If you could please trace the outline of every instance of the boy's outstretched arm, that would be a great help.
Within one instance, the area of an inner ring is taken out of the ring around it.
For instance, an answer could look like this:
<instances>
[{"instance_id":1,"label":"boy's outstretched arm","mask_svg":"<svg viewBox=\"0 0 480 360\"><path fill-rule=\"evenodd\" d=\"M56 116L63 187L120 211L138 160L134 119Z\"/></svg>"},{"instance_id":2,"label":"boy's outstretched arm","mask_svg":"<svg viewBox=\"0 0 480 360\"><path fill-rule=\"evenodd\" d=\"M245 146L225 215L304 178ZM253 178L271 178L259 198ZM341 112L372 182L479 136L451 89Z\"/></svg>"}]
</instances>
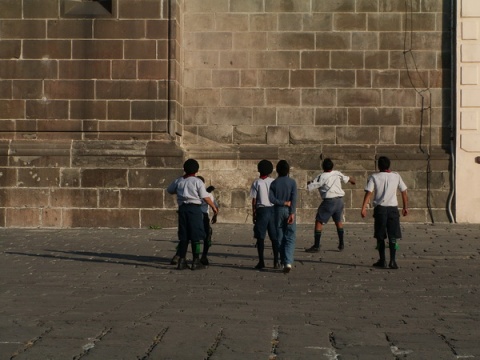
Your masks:
<instances>
[{"instance_id":1,"label":"boy's outstretched arm","mask_svg":"<svg viewBox=\"0 0 480 360\"><path fill-rule=\"evenodd\" d=\"M210 197L206 197L202 199L212 208L212 209L215 215L218 213L218 209L215 205L213 201L212 201Z\"/></svg>"},{"instance_id":2,"label":"boy's outstretched arm","mask_svg":"<svg viewBox=\"0 0 480 360\"><path fill-rule=\"evenodd\" d=\"M367 214L367 206L370 200L370 198L372 194L373 193L369 191L365 191L365 194L362 206L361 213L362 218L365 218Z\"/></svg>"},{"instance_id":3,"label":"boy's outstretched arm","mask_svg":"<svg viewBox=\"0 0 480 360\"><path fill-rule=\"evenodd\" d=\"M354 177L350 177L348 182L353 185L357 184L356 183L355 178Z\"/></svg>"},{"instance_id":4,"label":"boy's outstretched arm","mask_svg":"<svg viewBox=\"0 0 480 360\"><path fill-rule=\"evenodd\" d=\"M403 205L402 214L403 216L407 216L408 214L408 199L407 190L406 190L402 192L401 193Z\"/></svg>"}]
</instances>

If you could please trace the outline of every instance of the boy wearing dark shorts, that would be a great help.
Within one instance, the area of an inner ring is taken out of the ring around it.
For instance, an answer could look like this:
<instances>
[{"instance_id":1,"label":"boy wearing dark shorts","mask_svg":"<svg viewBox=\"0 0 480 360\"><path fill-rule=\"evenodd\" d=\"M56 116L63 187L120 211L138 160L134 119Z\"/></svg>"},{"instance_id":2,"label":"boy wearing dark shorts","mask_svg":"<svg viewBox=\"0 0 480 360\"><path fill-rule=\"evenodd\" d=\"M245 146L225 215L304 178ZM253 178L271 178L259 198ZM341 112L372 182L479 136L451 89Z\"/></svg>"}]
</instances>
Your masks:
<instances>
[{"instance_id":1,"label":"boy wearing dark shorts","mask_svg":"<svg viewBox=\"0 0 480 360\"><path fill-rule=\"evenodd\" d=\"M191 268L193 270L206 268L200 261L199 257L200 251L200 241L205 239L205 235L203 219L203 214L201 209L202 199L211 207L215 215L218 213L218 209L212 201L201 179L195 176L199 169L199 165L197 161L193 159L187 159L183 166L185 174L181 177L173 181L167 188L168 193L177 195L178 211L178 235L179 241L178 254L179 258L177 266L177 269L182 270L187 268L186 256L190 239L192 249L193 259Z\"/></svg>"},{"instance_id":2,"label":"boy wearing dark shorts","mask_svg":"<svg viewBox=\"0 0 480 360\"><path fill-rule=\"evenodd\" d=\"M388 236L390 255L390 261L388 267L392 269L399 269L395 259L398 246L397 241L402 237L400 225L400 216L398 208L397 193L397 189L400 191L403 203L402 214L405 217L408 213L408 204L407 187L398 173L390 171L390 160L384 156L378 158L378 166L379 172L371 175L368 179L365 189L365 194L361 211L361 216L365 219L367 212L367 207L373 192L374 220L374 236L377 241L377 247L379 254L379 260L373 264L374 267L385 268L387 267L385 255L385 240Z\"/></svg>"},{"instance_id":3,"label":"boy wearing dark shorts","mask_svg":"<svg viewBox=\"0 0 480 360\"><path fill-rule=\"evenodd\" d=\"M344 208L344 202L343 198L345 194L342 188L342 183L350 183L355 186L355 181L353 177L345 176L341 172L333 170L334 164L330 158L325 158L322 163L323 173L317 176L314 180L307 183L307 189L311 191L318 188L322 201L317 211L315 223L314 236L314 245L304 251L311 253L319 252L320 248L320 244L323 226L332 218L336 226L339 241L338 248L341 252L344 248L344 230L342 221Z\"/></svg>"},{"instance_id":4,"label":"boy wearing dark shorts","mask_svg":"<svg viewBox=\"0 0 480 360\"><path fill-rule=\"evenodd\" d=\"M261 160L257 165L257 169L261 176L254 180L250 189L250 196L252 200L252 206L254 229L254 236L257 241L256 244L259 260L254 269L262 269L265 267L264 256L264 243L267 232L272 244L272 249L274 260L273 262L275 270L280 268L278 243L276 234L276 230L274 218L274 207L269 198L269 194L270 186L274 179L268 176L273 172L273 164L267 160Z\"/></svg>"}]
</instances>

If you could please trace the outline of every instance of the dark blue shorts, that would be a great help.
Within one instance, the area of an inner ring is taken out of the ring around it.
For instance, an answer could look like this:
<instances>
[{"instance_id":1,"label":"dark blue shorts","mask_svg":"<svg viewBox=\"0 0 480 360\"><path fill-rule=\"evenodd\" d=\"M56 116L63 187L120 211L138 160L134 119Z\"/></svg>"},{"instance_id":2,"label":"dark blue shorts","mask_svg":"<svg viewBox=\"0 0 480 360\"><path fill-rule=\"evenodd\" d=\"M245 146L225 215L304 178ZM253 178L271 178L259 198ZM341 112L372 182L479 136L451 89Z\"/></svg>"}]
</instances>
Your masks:
<instances>
[{"instance_id":1,"label":"dark blue shorts","mask_svg":"<svg viewBox=\"0 0 480 360\"><path fill-rule=\"evenodd\" d=\"M343 197L339 197L335 198L330 198L324 199L317 210L316 221L321 222L319 223L326 224L331 217L335 223L341 222L342 220L344 205Z\"/></svg>"},{"instance_id":2,"label":"dark blue shorts","mask_svg":"<svg viewBox=\"0 0 480 360\"><path fill-rule=\"evenodd\" d=\"M271 207L258 207L256 210L256 221L254 227L254 237L257 239L265 239L267 232L270 240L276 240L276 230L274 218L274 206Z\"/></svg>"},{"instance_id":3,"label":"dark blue shorts","mask_svg":"<svg viewBox=\"0 0 480 360\"><path fill-rule=\"evenodd\" d=\"M178 212L178 236L180 241L188 242L190 240L194 242L199 242L205 238L205 234L203 218L203 213L201 209L200 205L186 204L180 206Z\"/></svg>"},{"instance_id":4,"label":"dark blue shorts","mask_svg":"<svg viewBox=\"0 0 480 360\"><path fill-rule=\"evenodd\" d=\"M400 216L399 212L398 207L391 207L381 206L377 205L374 209L374 236L376 239L383 240L387 238L392 239L401 239L402 235L400 225Z\"/></svg>"}]
</instances>

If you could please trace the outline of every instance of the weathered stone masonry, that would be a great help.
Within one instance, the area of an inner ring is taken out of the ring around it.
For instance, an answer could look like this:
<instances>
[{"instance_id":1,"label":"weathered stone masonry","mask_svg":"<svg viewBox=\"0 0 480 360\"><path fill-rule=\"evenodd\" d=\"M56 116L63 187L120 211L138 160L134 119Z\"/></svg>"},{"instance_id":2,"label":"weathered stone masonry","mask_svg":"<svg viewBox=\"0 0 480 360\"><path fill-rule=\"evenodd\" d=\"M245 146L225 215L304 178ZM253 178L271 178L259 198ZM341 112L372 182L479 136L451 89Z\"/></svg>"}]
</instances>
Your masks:
<instances>
[{"instance_id":1,"label":"weathered stone masonry","mask_svg":"<svg viewBox=\"0 0 480 360\"><path fill-rule=\"evenodd\" d=\"M359 212L366 175L375 170L375 158L381 154L391 155L395 169L400 171L410 188L411 216L405 220L419 222L448 221L446 206L449 193L450 89L450 1L421 0L290 0L121 0L84 2L73 0L0 0L0 225L11 227L129 227L170 226L175 224L175 199L164 191L169 182L181 173L183 159L195 156L200 162L202 175L216 187L224 222L250 222L248 188L256 174L256 163L261 159L288 159L300 188L298 221L311 223L319 200L317 193L307 194L305 182L320 170L320 156L331 156L339 169L358 178L357 187L346 186L346 222L362 221Z\"/></svg>"}]
</instances>

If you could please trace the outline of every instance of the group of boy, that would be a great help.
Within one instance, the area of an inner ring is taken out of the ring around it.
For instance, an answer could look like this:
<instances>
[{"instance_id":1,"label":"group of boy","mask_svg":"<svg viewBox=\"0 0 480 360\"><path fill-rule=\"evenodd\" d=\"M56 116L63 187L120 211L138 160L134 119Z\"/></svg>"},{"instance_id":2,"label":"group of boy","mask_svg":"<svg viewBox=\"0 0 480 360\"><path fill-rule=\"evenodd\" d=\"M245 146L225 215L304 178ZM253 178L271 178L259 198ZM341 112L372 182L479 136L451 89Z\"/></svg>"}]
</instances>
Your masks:
<instances>
[{"instance_id":1,"label":"group of boy","mask_svg":"<svg viewBox=\"0 0 480 360\"><path fill-rule=\"evenodd\" d=\"M281 160L276 164L277 179L272 179L273 165L269 160L262 160L256 165L260 177L253 181L250 190L250 196L252 200L253 229L258 255L258 262L254 269L260 270L265 268L265 239L268 233L272 246L274 269L282 269L285 274L290 272L293 264L296 239L296 221L297 185L295 180L289 176L290 166L286 160ZM207 210L209 205L214 213L212 224L216 221L218 206L205 187L204 182L195 175L199 168L197 160L189 159L184 164L184 175L173 182L166 190L171 194L176 194L179 207L178 226L179 244L176 255L172 261L180 269L187 269L186 256L189 239L192 243L193 260L191 266L192 270L203 268L208 264L207 255L211 233L208 214L205 219L201 209L202 203ZM368 177L361 212L363 218L367 217L367 207L373 194L374 237L377 241L379 260L372 265L379 268L399 269L396 260L396 251L401 238L400 213L398 209L397 190L401 193L403 205L402 216L408 215L408 204L407 187L399 174L390 170L390 160L384 156L380 156L377 163L379 171ZM311 253L319 252L323 227L331 217L336 226L338 238L338 250L343 251L345 246L343 220L345 192L342 188L342 183L355 185L355 179L333 169L334 165L330 158L325 158L322 163L323 172L307 183L307 188L310 192L318 188L322 201L316 212L314 232L314 244L304 251ZM387 267L385 241L388 237L390 260ZM204 239L204 252L200 260L200 241Z\"/></svg>"}]
</instances>

